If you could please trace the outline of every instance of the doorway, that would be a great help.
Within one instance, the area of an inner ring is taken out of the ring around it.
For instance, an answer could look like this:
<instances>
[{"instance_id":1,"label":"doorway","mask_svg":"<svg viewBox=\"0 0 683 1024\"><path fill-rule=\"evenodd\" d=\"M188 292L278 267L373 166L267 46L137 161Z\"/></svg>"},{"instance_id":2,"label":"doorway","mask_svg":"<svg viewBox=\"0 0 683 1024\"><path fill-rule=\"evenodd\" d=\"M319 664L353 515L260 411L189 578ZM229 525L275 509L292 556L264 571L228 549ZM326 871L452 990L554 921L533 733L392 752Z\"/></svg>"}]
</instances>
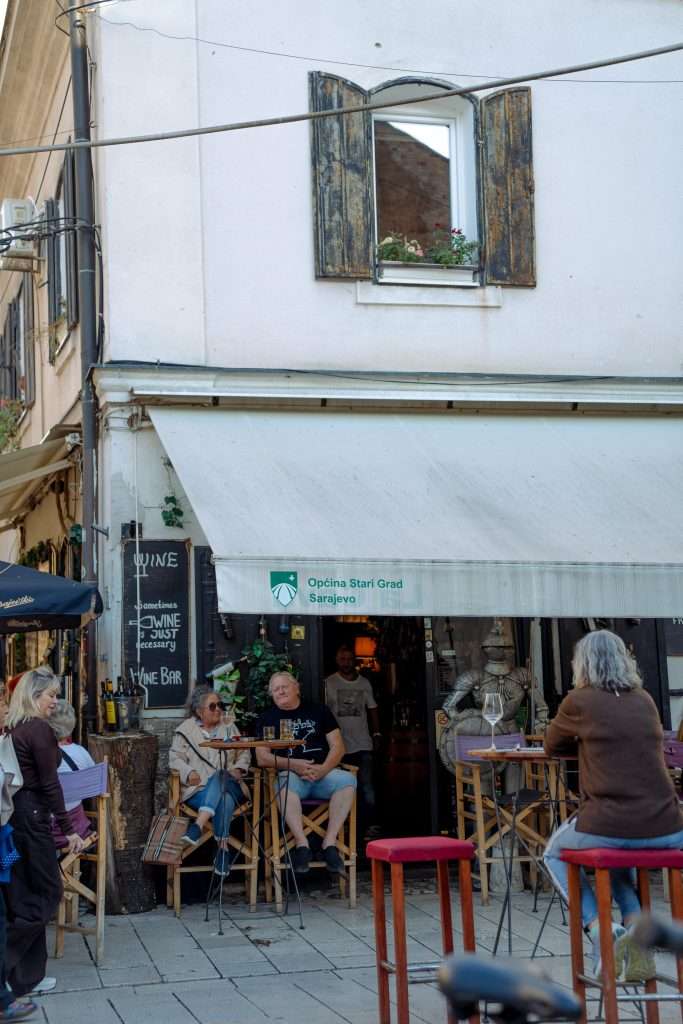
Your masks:
<instances>
[{"instance_id":1,"label":"doorway","mask_svg":"<svg viewBox=\"0 0 683 1024\"><path fill-rule=\"evenodd\" d=\"M323 666L325 679L336 671L336 653L341 646L347 646L354 652L356 670L370 682L377 703L381 735L381 747L373 759L376 802L375 824L387 835L419 835L431 832L429 791L430 781L430 760L428 742L428 707L426 677L424 624L421 618L341 616L322 619Z\"/></svg>"}]
</instances>

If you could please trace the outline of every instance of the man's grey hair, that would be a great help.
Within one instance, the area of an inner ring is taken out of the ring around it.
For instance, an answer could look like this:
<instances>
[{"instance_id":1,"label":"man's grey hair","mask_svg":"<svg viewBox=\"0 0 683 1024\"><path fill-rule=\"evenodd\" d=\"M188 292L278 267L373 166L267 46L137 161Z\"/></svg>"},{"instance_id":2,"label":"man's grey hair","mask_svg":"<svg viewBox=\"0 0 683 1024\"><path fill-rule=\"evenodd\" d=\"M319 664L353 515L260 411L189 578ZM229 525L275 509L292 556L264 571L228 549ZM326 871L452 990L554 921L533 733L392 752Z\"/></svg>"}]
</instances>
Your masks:
<instances>
[{"instance_id":1,"label":"man's grey hair","mask_svg":"<svg viewBox=\"0 0 683 1024\"><path fill-rule=\"evenodd\" d=\"M64 699L59 699L57 703L56 707L52 715L48 718L48 722L59 741L72 735L76 724L76 714L74 709L70 702Z\"/></svg>"},{"instance_id":2,"label":"man's grey hair","mask_svg":"<svg viewBox=\"0 0 683 1024\"><path fill-rule=\"evenodd\" d=\"M279 670L271 675L268 685L268 692L272 697L272 686L275 680L281 678L285 678L294 683L300 692L300 685L297 679L293 675L293 674L285 670Z\"/></svg>"},{"instance_id":3,"label":"man's grey hair","mask_svg":"<svg viewBox=\"0 0 683 1024\"><path fill-rule=\"evenodd\" d=\"M214 695L220 699L220 695L210 686L202 684L194 687L189 697L186 707L187 717L198 717L198 713L207 697Z\"/></svg>"},{"instance_id":4,"label":"man's grey hair","mask_svg":"<svg viewBox=\"0 0 683 1024\"><path fill-rule=\"evenodd\" d=\"M598 630L585 635L576 645L572 662L573 676L573 685L578 688L591 687L614 693L629 691L643 686L642 680L635 660L620 637L608 630Z\"/></svg>"}]
</instances>

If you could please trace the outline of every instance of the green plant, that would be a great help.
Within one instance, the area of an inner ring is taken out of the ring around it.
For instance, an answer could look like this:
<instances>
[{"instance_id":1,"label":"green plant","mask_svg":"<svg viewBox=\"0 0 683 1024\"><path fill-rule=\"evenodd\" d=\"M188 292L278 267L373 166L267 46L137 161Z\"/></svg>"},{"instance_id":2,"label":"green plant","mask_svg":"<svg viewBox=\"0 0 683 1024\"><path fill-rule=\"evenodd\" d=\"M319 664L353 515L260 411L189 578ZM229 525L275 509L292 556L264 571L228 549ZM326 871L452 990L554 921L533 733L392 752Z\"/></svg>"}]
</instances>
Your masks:
<instances>
[{"instance_id":1,"label":"green plant","mask_svg":"<svg viewBox=\"0 0 683 1024\"><path fill-rule=\"evenodd\" d=\"M23 407L21 401L10 399L0 399L0 452L16 447L15 443L19 420L23 411Z\"/></svg>"},{"instance_id":2,"label":"green plant","mask_svg":"<svg viewBox=\"0 0 683 1024\"><path fill-rule=\"evenodd\" d=\"M478 242L468 241L461 229L457 228L448 229L436 224L433 233L433 240L426 253L426 261L446 266L457 266L470 264L478 248Z\"/></svg>"},{"instance_id":3,"label":"green plant","mask_svg":"<svg viewBox=\"0 0 683 1024\"><path fill-rule=\"evenodd\" d=\"M379 260L386 261L411 262L420 262L425 255L419 242L414 239L410 240L405 234L393 231L377 245L377 255Z\"/></svg>"},{"instance_id":4,"label":"green plant","mask_svg":"<svg viewBox=\"0 0 683 1024\"><path fill-rule=\"evenodd\" d=\"M184 511L179 501L172 493L164 497L164 507L162 508L161 515L165 526L170 527L181 528L185 525L183 521L184 515Z\"/></svg>"},{"instance_id":5,"label":"green plant","mask_svg":"<svg viewBox=\"0 0 683 1024\"><path fill-rule=\"evenodd\" d=\"M268 683L272 674L277 671L288 671L296 674L287 654L283 652L277 652L272 644L266 638L258 638L243 649L242 653L247 659L248 672L246 680L243 685L247 692L248 702L248 709L242 710L242 719L255 718L259 713L270 706L270 698L268 692Z\"/></svg>"},{"instance_id":6,"label":"green plant","mask_svg":"<svg viewBox=\"0 0 683 1024\"><path fill-rule=\"evenodd\" d=\"M40 541L33 547L24 552L19 560L19 564L31 568L37 568L41 563L49 562L51 553L51 549L49 543L45 541Z\"/></svg>"}]
</instances>

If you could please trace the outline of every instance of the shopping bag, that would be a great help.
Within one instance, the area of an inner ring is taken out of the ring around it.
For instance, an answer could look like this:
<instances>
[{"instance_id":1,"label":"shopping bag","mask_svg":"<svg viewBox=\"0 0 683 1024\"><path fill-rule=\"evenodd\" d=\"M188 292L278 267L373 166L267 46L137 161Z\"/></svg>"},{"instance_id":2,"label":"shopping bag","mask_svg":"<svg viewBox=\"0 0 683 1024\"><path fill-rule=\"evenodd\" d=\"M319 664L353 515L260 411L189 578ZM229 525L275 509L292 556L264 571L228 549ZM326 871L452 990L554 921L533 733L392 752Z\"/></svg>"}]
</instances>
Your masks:
<instances>
[{"instance_id":1,"label":"shopping bag","mask_svg":"<svg viewBox=\"0 0 683 1024\"><path fill-rule=\"evenodd\" d=\"M152 822L149 834L144 847L142 857L142 862L150 864L177 865L181 864L181 856L183 847L182 838L186 831L189 824L189 819L182 816L176 816L167 811L163 811L156 815Z\"/></svg>"}]
</instances>

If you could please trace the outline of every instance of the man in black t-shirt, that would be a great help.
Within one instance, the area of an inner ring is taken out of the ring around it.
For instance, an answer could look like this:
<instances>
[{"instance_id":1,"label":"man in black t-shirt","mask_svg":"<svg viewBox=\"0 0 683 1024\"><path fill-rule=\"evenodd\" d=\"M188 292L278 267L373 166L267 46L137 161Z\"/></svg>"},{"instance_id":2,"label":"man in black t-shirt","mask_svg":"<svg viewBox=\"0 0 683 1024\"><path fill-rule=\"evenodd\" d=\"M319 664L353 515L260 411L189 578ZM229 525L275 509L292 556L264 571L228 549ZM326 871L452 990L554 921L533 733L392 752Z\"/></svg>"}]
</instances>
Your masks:
<instances>
[{"instance_id":1,"label":"man in black t-shirt","mask_svg":"<svg viewBox=\"0 0 683 1024\"><path fill-rule=\"evenodd\" d=\"M264 727L274 727L275 738L280 738L280 728L282 720L290 720L293 739L303 740L303 746L297 746L275 753L263 748L256 748L258 766L278 769L278 793L286 793L285 819L295 841L292 859L294 870L299 875L309 871L311 852L303 829L301 799L329 799L329 815L327 829L322 845L323 858L331 874L344 874L343 862L336 845L339 832L351 809L355 793L356 781L354 774L339 768L345 749L338 724L332 713L325 705L302 703L298 681L289 672L276 672L269 681L269 691L275 706L262 714L257 723L257 734L262 736Z\"/></svg>"}]
</instances>

